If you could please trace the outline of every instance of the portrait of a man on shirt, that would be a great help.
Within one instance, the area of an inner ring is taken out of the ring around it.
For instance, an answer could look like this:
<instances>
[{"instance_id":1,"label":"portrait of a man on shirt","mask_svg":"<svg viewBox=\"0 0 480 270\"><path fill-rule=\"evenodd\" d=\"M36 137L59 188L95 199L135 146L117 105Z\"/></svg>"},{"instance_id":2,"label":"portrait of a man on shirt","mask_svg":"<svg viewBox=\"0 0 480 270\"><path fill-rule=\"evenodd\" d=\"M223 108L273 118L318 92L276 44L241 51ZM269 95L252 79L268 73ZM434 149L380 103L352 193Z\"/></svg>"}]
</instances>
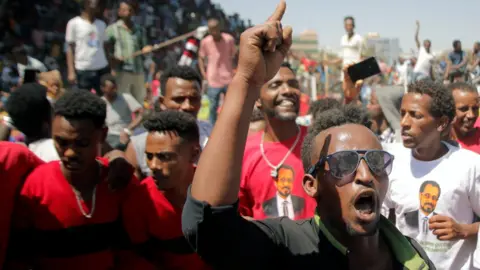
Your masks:
<instances>
[{"instance_id":1,"label":"portrait of a man on shirt","mask_svg":"<svg viewBox=\"0 0 480 270\"><path fill-rule=\"evenodd\" d=\"M264 202L262 206L264 212L266 216L271 217L278 217L285 216L293 220L296 214L302 211L305 206L305 199L291 194L292 193L295 176L295 173L292 167L287 165L282 165L278 170L278 174L276 178L274 178L274 183L277 191L275 197L272 198Z\"/></svg>"},{"instance_id":2,"label":"portrait of a man on shirt","mask_svg":"<svg viewBox=\"0 0 480 270\"><path fill-rule=\"evenodd\" d=\"M419 193L420 209L416 211L410 212L405 214L407 224L413 227L417 228L424 234L428 234L428 220L433 216L438 214L434 212L441 193L441 189L438 183L434 181L424 181L420 187Z\"/></svg>"}]
</instances>

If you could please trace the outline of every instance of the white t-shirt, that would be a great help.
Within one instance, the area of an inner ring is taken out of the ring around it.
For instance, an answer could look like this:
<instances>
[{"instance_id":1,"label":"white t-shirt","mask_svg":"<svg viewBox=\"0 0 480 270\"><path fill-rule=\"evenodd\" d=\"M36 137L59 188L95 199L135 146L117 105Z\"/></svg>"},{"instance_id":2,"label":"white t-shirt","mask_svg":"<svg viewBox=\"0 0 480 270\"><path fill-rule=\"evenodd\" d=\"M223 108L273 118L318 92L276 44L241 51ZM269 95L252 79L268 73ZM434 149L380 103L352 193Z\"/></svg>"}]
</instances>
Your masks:
<instances>
[{"instance_id":1,"label":"white t-shirt","mask_svg":"<svg viewBox=\"0 0 480 270\"><path fill-rule=\"evenodd\" d=\"M350 39L347 34L346 34L342 37L341 42L343 62L343 66L350 64L359 62L361 59L362 52L364 47L364 40L362 36L358 34L354 34Z\"/></svg>"},{"instance_id":2,"label":"white t-shirt","mask_svg":"<svg viewBox=\"0 0 480 270\"><path fill-rule=\"evenodd\" d=\"M17 69L21 78L23 79L24 78L25 70L28 69L32 69L37 70L41 72L47 72L48 70L44 64L40 61L32 57L28 56L27 57L27 61L28 61L27 65L22 65L24 64L17 63Z\"/></svg>"},{"instance_id":3,"label":"white t-shirt","mask_svg":"<svg viewBox=\"0 0 480 270\"><path fill-rule=\"evenodd\" d=\"M102 97L107 104L107 108L106 123L109 129L108 132L111 135L120 135L123 130L128 127L132 120L132 113L142 108L141 104L138 103L134 97L129 94L118 94L116 98L112 102L108 101L105 97Z\"/></svg>"},{"instance_id":4,"label":"white t-shirt","mask_svg":"<svg viewBox=\"0 0 480 270\"><path fill-rule=\"evenodd\" d=\"M38 157L45 162L55 161L60 160L60 159L54 145L53 139L49 138L50 139L43 139L33 142L28 145L28 148Z\"/></svg>"},{"instance_id":5,"label":"white t-shirt","mask_svg":"<svg viewBox=\"0 0 480 270\"><path fill-rule=\"evenodd\" d=\"M416 64L414 68L414 72L423 74L429 76L433 61L435 57L433 53L428 53L425 48L421 45L418 55Z\"/></svg>"},{"instance_id":6,"label":"white t-shirt","mask_svg":"<svg viewBox=\"0 0 480 270\"><path fill-rule=\"evenodd\" d=\"M108 64L104 50L104 42L107 38L105 34L106 25L103 21L96 19L93 24L79 16L73 18L68 22L66 30L66 42L75 44L75 70L99 70L105 68Z\"/></svg>"},{"instance_id":7,"label":"white t-shirt","mask_svg":"<svg viewBox=\"0 0 480 270\"><path fill-rule=\"evenodd\" d=\"M396 226L403 234L417 240L438 269L464 270L473 268L473 256L476 246L476 239L441 241L428 229L428 219L436 214L450 217L460 224L471 224L474 219L474 213L480 214L480 156L473 152L446 144L450 151L439 159L432 161L419 161L412 156L411 151L400 144L389 145L387 150L395 156L394 165L390 178L390 184L382 209L383 214L388 213L388 209L394 209L396 217Z\"/></svg>"}]
</instances>

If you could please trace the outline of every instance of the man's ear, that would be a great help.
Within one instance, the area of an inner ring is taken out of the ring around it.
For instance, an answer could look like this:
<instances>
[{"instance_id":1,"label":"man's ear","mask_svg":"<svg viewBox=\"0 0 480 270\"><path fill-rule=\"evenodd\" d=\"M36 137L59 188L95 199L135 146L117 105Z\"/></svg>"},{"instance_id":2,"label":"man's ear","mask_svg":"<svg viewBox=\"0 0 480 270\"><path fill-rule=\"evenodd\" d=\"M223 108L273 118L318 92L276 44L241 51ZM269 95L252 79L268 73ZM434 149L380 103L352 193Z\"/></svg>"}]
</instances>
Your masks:
<instances>
[{"instance_id":1,"label":"man's ear","mask_svg":"<svg viewBox=\"0 0 480 270\"><path fill-rule=\"evenodd\" d=\"M447 116L442 116L439 120L437 127L437 130L442 133L454 123L455 119L455 117L451 122Z\"/></svg>"},{"instance_id":2,"label":"man's ear","mask_svg":"<svg viewBox=\"0 0 480 270\"><path fill-rule=\"evenodd\" d=\"M164 104L164 98L165 100L164 96L160 95L159 94L157 101L155 101L159 104L157 104L161 111L165 111L166 109L165 105Z\"/></svg>"},{"instance_id":3,"label":"man's ear","mask_svg":"<svg viewBox=\"0 0 480 270\"><path fill-rule=\"evenodd\" d=\"M199 157L201 153L201 146L199 144L192 146L193 150L192 148L191 163L196 163L199 159Z\"/></svg>"},{"instance_id":4,"label":"man's ear","mask_svg":"<svg viewBox=\"0 0 480 270\"><path fill-rule=\"evenodd\" d=\"M256 103L255 101L255 107L259 108L257 109L262 109L262 105L260 99L257 99Z\"/></svg>"},{"instance_id":5,"label":"man's ear","mask_svg":"<svg viewBox=\"0 0 480 270\"><path fill-rule=\"evenodd\" d=\"M319 190L319 186L318 181L316 178L309 174L305 174L303 178L303 186L304 190L307 194L309 196L316 199L318 198Z\"/></svg>"}]
</instances>

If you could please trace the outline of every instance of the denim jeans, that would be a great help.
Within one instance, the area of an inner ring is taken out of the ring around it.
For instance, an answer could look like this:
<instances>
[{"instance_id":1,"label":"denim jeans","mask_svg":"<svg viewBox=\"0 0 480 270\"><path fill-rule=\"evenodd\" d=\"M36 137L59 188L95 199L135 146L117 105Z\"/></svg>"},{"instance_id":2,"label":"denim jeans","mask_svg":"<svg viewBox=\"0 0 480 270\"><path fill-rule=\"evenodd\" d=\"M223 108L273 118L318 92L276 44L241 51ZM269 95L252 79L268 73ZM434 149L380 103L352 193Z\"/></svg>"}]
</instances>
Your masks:
<instances>
[{"instance_id":1,"label":"denim jeans","mask_svg":"<svg viewBox=\"0 0 480 270\"><path fill-rule=\"evenodd\" d=\"M102 96L103 94L100 87L100 80L103 75L110 72L110 70L107 66L106 68L98 70L78 70L76 71L77 77L77 85L78 89L91 91L90 90L94 88L98 96Z\"/></svg>"},{"instance_id":2,"label":"denim jeans","mask_svg":"<svg viewBox=\"0 0 480 270\"><path fill-rule=\"evenodd\" d=\"M226 93L226 91L228 86L225 86L221 88L217 88L211 87L209 86L207 90L207 95L209 99L209 116L211 124L214 125L217 119L217 111L219 106L219 102L221 93L227 94Z\"/></svg>"}]
</instances>

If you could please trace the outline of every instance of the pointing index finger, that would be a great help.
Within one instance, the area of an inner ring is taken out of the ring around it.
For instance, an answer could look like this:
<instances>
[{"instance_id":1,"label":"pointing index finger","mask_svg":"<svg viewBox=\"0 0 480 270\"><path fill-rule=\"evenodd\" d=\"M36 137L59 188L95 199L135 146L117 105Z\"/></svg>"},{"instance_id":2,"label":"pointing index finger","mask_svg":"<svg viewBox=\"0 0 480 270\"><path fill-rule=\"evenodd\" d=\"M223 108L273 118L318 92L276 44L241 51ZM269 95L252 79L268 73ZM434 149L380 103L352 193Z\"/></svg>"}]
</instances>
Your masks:
<instances>
[{"instance_id":1,"label":"pointing index finger","mask_svg":"<svg viewBox=\"0 0 480 270\"><path fill-rule=\"evenodd\" d=\"M286 8L286 4L285 0L281 0L279 4L277 5L276 9L272 15L271 15L267 21L268 22L277 21L281 21L285 12Z\"/></svg>"}]
</instances>

